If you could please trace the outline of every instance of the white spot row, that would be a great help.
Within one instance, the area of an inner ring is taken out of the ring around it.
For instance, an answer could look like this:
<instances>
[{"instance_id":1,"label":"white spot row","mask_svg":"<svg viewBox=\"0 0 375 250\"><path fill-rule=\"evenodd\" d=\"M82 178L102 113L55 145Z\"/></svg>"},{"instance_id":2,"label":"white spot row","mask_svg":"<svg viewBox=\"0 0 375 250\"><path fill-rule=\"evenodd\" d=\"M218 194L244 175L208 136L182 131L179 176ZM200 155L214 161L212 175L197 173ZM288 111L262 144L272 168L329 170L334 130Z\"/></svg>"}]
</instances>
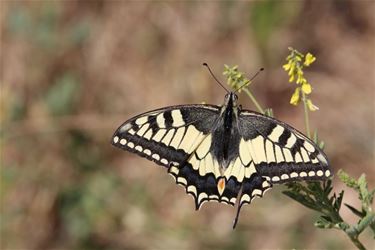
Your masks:
<instances>
[{"instance_id":1,"label":"white spot row","mask_svg":"<svg viewBox=\"0 0 375 250\"><path fill-rule=\"evenodd\" d=\"M154 159L161 162L162 164L167 165L169 164L168 160L164 158L160 159L160 155L158 154L152 154L152 152L148 149L143 149L143 147L139 145L135 146L134 143L129 141L129 143L126 139L122 138L121 141L118 136L115 136L113 139L114 143L118 143L118 141L121 145L125 146L125 145L130 148L134 148L136 150L140 152L143 152L145 155L150 156Z\"/></svg>"},{"instance_id":2,"label":"white spot row","mask_svg":"<svg viewBox=\"0 0 375 250\"><path fill-rule=\"evenodd\" d=\"M297 172L292 172L290 175L290 176L287 174L282 174L281 177L277 176L273 176L272 179L273 182L277 182L281 180L285 180L291 178L297 178L298 176L303 177L311 177L318 176L320 177L324 175L327 177L329 177L331 174L329 170L327 170L324 172L321 170L316 171L318 172L310 171L307 173L303 171L298 174Z\"/></svg>"}]
</instances>

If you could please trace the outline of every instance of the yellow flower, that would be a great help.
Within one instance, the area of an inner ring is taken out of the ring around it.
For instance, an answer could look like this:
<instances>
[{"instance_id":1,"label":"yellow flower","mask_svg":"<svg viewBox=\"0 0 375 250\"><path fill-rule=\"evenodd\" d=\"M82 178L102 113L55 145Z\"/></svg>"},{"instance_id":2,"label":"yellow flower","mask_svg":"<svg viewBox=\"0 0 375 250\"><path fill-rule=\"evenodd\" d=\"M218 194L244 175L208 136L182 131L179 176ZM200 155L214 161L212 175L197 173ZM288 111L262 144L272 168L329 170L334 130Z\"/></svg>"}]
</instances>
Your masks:
<instances>
[{"instance_id":1,"label":"yellow flower","mask_svg":"<svg viewBox=\"0 0 375 250\"><path fill-rule=\"evenodd\" d=\"M292 74L291 76L290 74L289 82L293 82L295 77L294 78L294 74Z\"/></svg>"},{"instance_id":2,"label":"yellow flower","mask_svg":"<svg viewBox=\"0 0 375 250\"><path fill-rule=\"evenodd\" d=\"M314 57L311 53L307 53L307 55L305 57L304 65L307 66L311 65L316 59L316 57Z\"/></svg>"},{"instance_id":3,"label":"yellow flower","mask_svg":"<svg viewBox=\"0 0 375 250\"><path fill-rule=\"evenodd\" d=\"M302 91L306 94L310 94L312 92L312 88L310 84L306 82L302 84Z\"/></svg>"},{"instance_id":4,"label":"yellow flower","mask_svg":"<svg viewBox=\"0 0 375 250\"><path fill-rule=\"evenodd\" d=\"M290 103L293 105L297 105L299 103L300 97L300 88L298 88L300 87L296 88L290 100Z\"/></svg>"},{"instance_id":5,"label":"yellow flower","mask_svg":"<svg viewBox=\"0 0 375 250\"><path fill-rule=\"evenodd\" d=\"M319 110L319 107L318 107L312 103L311 99L307 99L307 105L310 111L314 111Z\"/></svg>"},{"instance_id":6,"label":"yellow flower","mask_svg":"<svg viewBox=\"0 0 375 250\"><path fill-rule=\"evenodd\" d=\"M291 65L290 60L288 63L283 65L284 70L287 71L290 69Z\"/></svg>"},{"instance_id":7,"label":"yellow flower","mask_svg":"<svg viewBox=\"0 0 375 250\"><path fill-rule=\"evenodd\" d=\"M297 81L296 82L297 84L302 83L302 81L306 78L303 77L303 73L302 69L298 68L297 73Z\"/></svg>"},{"instance_id":8,"label":"yellow flower","mask_svg":"<svg viewBox=\"0 0 375 250\"><path fill-rule=\"evenodd\" d=\"M297 66L293 63L291 63L291 66L289 70L288 75L291 75L289 76L293 75L296 67Z\"/></svg>"}]
</instances>

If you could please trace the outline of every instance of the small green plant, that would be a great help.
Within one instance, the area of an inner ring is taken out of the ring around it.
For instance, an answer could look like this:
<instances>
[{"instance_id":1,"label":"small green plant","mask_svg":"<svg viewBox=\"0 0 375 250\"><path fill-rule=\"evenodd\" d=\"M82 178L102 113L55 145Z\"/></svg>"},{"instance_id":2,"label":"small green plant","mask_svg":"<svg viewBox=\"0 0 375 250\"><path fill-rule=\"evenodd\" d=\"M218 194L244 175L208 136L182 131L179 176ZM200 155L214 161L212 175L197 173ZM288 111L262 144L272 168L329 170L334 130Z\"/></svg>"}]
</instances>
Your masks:
<instances>
[{"instance_id":1,"label":"small green plant","mask_svg":"<svg viewBox=\"0 0 375 250\"><path fill-rule=\"evenodd\" d=\"M344 191L337 193L333 192L332 180L321 182L312 181L304 183L298 182L294 182L286 184L287 190L283 191L284 194L306 207L316 211L321 215L314 225L319 228L326 229L332 228L341 230L346 233L355 246L359 249L366 249L359 239L359 235L368 227L372 230L375 239L375 214L371 206L375 193L375 189L370 191L364 174L357 180L356 180L340 169L337 174L341 181L358 193L362 205L361 209L356 209L353 205L345 204L347 208L360 218L356 225L350 225L341 217L340 212L344 195ZM293 48L289 48L290 52L286 59L287 63L283 66L284 70L288 72L289 78L289 82L296 82L296 87L289 102L293 105L297 105L302 102L304 109L304 119L307 137L311 138L309 119L309 112L319 110L309 97L313 89L311 85L304 76L304 68L309 67L317 58L310 53L303 54ZM235 89L245 84L246 86L241 89L247 94L259 112L272 117L273 115L272 109L263 109L249 88L251 82L243 73L238 70L238 66L230 67L224 64L225 68L223 73L227 78L227 84ZM315 130L312 140L322 149L324 146L324 142L318 140L318 134Z\"/></svg>"}]
</instances>

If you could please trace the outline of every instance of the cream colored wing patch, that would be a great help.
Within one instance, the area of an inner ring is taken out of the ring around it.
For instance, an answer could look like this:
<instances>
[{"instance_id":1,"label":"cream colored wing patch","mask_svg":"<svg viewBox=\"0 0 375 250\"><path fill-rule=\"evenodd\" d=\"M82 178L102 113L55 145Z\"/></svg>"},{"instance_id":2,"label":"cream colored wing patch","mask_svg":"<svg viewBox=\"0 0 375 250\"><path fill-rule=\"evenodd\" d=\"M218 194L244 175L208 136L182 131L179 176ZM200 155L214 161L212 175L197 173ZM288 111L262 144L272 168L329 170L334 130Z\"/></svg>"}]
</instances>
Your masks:
<instances>
[{"instance_id":1,"label":"cream colored wing patch","mask_svg":"<svg viewBox=\"0 0 375 250\"><path fill-rule=\"evenodd\" d=\"M254 163L256 171L268 179L273 183L281 183L293 180L316 180L323 176L328 178L331 174L329 168L327 159L322 150L303 134L281 121L252 112L248 111L241 112L240 134L242 135L239 147L239 153L243 162L246 164L251 158Z\"/></svg>"},{"instance_id":2,"label":"cream colored wing patch","mask_svg":"<svg viewBox=\"0 0 375 250\"><path fill-rule=\"evenodd\" d=\"M179 164L186 161L210 131L215 121L219 110L215 107L207 105L184 105L182 106L169 107L148 112L133 118L127 121L118 128L112 138L112 144L123 149L137 154L168 168L173 163ZM207 146L206 140L199 152L203 152ZM204 123L200 122L203 118Z\"/></svg>"}]
</instances>

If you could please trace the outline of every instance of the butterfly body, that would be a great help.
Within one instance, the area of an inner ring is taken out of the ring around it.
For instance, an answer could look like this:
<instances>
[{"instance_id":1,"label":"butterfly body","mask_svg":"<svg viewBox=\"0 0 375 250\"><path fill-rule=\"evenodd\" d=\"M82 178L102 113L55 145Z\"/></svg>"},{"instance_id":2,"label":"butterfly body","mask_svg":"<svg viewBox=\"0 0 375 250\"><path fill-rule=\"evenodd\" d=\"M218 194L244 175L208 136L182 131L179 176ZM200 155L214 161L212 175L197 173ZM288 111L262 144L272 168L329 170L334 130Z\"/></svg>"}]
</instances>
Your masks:
<instances>
[{"instance_id":1,"label":"butterfly body","mask_svg":"<svg viewBox=\"0 0 375 250\"><path fill-rule=\"evenodd\" d=\"M242 205L250 202L256 197L262 197L265 191L271 188L273 184L289 182L299 180L323 180L331 176L327 158L323 151L308 138L290 126L280 121L252 111L242 110L237 104L237 97L232 91L226 95L224 103L221 107L213 105L184 105L168 107L147 112L130 119L120 126L112 137L112 145L137 154L167 168L168 172L175 178L177 184L184 186L187 193L191 194L195 200L196 209L199 209L203 202L213 200L233 205L238 204L238 214Z\"/></svg>"},{"instance_id":2,"label":"butterfly body","mask_svg":"<svg viewBox=\"0 0 375 250\"><path fill-rule=\"evenodd\" d=\"M213 156L217 161L221 163L219 167L223 170L227 169L229 164L235 156L238 149L238 144L240 137L237 124L238 118L238 108L235 101L237 98L235 94L231 93L226 95L224 105L221 107L220 114L214 128L212 130L212 138L211 151L213 151Z\"/></svg>"}]
</instances>

